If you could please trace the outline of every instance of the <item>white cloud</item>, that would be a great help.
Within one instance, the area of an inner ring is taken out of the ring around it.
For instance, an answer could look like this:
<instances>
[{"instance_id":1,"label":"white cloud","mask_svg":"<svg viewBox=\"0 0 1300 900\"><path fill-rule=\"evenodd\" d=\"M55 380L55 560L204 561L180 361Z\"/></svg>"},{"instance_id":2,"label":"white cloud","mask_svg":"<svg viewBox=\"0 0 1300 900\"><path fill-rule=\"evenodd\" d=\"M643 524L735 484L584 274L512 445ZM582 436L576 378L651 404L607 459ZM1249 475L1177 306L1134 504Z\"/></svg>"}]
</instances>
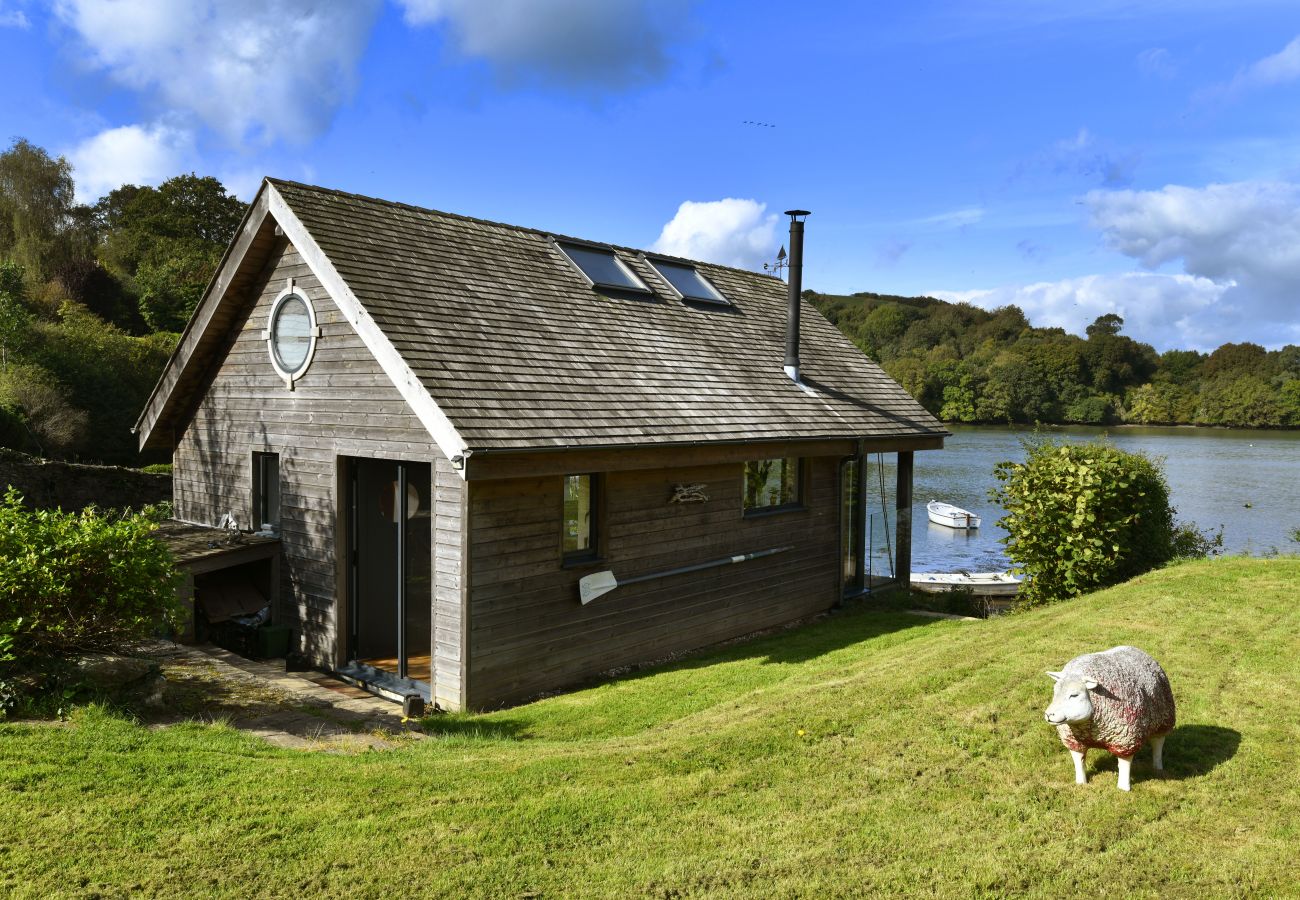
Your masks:
<instances>
[{"instance_id":1,"label":"white cloud","mask_svg":"<svg viewBox=\"0 0 1300 900\"><path fill-rule=\"evenodd\" d=\"M681 31L689 0L456 0L399 0L409 25L444 25L455 50L464 56L485 59L507 78L537 76L547 81L570 86L623 87L657 80L669 70L668 44Z\"/></svg>"},{"instance_id":2,"label":"white cloud","mask_svg":"<svg viewBox=\"0 0 1300 900\"><path fill-rule=\"evenodd\" d=\"M981 207L965 207L939 213L910 221L909 225L945 229L961 228L981 222L985 215L985 209Z\"/></svg>"},{"instance_id":3,"label":"white cloud","mask_svg":"<svg viewBox=\"0 0 1300 900\"><path fill-rule=\"evenodd\" d=\"M700 202L684 201L674 216L664 227L652 249L666 254L742 268L758 270L766 262L774 259L777 248L776 228L777 218L776 214L766 214L766 205L751 199L726 198L721 200Z\"/></svg>"},{"instance_id":4,"label":"white cloud","mask_svg":"<svg viewBox=\"0 0 1300 900\"><path fill-rule=\"evenodd\" d=\"M1231 89L1241 89L1274 85L1294 81L1300 78L1300 37L1296 37L1279 52L1261 59L1238 73L1232 82Z\"/></svg>"},{"instance_id":5,"label":"white cloud","mask_svg":"<svg viewBox=\"0 0 1300 900\"><path fill-rule=\"evenodd\" d=\"M30 26L30 22L26 15L22 10L16 9L7 9L4 0L0 0L0 28L8 27L22 29L28 29Z\"/></svg>"},{"instance_id":6,"label":"white cloud","mask_svg":"<svg viewBox=\"0 0 1300 900\"><path fill-rule=\"evenodd\" d=\"M78 35L89 51L89 64L106 71L117 83L148 96L169 111L189 112L234 143L248 138L305 141L319 134L352 93L356 63L367 45L380 0L59 0L55 6L59 19Z\"/></svg>"},{"instance_id":7,"label":"white cloud","mask_svg":"<svg viewBox=\"0 0 1300 900\"><path fill-rule=\"evenodd\" d=\"M1213 85L1198 92L1194 99L1203 102L1223 102L1254 89L1265 88L1300 80L1300 36L1296 36L1281 50L1240 69L1230 81Z\"/></svg>"},{"instance_id":8,"label":"white cloud","mask_svg":"<svg viewBox=\"0 0 1300 900\"><path fill-rule=\"evenodd\" d=\"M1083 199L1108 245L1151 269L1178 262L1187 275L1212 281L1225 287L1212 316L1204 317L1208 342L1252 340L1271 347L1300 338L1300 185L1287 182L1251 181L1211 185L1201 188L1171 185L1157 191L1092 191Z\"/></svg>"},{"instance_id":9,"label":"white cloud","mask_svg":"<svg viewBox=\"0 0 1300 900\"><path fill-rule=\"evenodd\" d=\"M1013 303L1021 307L1035 325L1058 326L1078 334L1097 316L1111 311L1126 318L1125 332L1160 348L1185 347L1207 350L1229 341L1252 341L1271 347L1300 342L1300 183L1253 181L1193 187L1171 185L1157 191L1091 191L1083 200L1106 245L1151 270L1178 263L1183 273L1135 272L1117 275L1091 275L1058 281L972 292L939 291L934 296L972 302L987 308Z\"/></svg>"},{"instance_id":10,"label":"white cloud","mask_svg":"<svg viewBox=\"0 0 1300 900\"><path fill-rule=\"evenodd\" d=\"M1166 48L1157 47L1146 49L1137 55L1137 68L1146 76L1168 80L1174 78L1177 74L1178 68L1170 52Z\"/></svg>"},{"instance_id":11,"label":"white cloud","mask_svg":"<svg viewBox=\"0 0 1300 900\"><path fill-rule=\"evenodd\" d=\"M1172 348L1209 350L1230 339L1224 336L1225 321L1234 317L1219 303L1231 286L1194 276L1145 273L1127 273L1115 275L1091 275L1057 281L973 291L931 291L929 295L954 302L967 302L988 310L1012 304L1022 309L1031 323L1038 327L1060 327L1079 336L1100 315L1114 312L1125 319L1123 333L1163 350Z\"/></svg>"},{"instance_id":12,"label":"white cloud","mask_svg":"<svg viewBox=\"0 0 1300 900\"><path fill-rule=\"evenodd\" d=\"M189 134L163 126L144 127L131 125L106 130L84 141L67 154L73 165L78 202L90 203L123 184L153 185L183 172L185 160L192 150Z\"/></svg>"},{"instance_id":13,"label":"white cloud","mask_svg":"<svg viewBox=\"0 0 1300 900\"><path fill-rule=\"evenodd\" d=\"M1153 269L1178 259L1187 274L1237 282L1245 292L1289 297L1287 313L1295 318L1295 289L1300 283L1300 184L1259 181L1209 185L1199 189L1171 184L1158 191L1093 191L1084 197L1094 223L1111 247Z\"/></svg>"}]
</instances>

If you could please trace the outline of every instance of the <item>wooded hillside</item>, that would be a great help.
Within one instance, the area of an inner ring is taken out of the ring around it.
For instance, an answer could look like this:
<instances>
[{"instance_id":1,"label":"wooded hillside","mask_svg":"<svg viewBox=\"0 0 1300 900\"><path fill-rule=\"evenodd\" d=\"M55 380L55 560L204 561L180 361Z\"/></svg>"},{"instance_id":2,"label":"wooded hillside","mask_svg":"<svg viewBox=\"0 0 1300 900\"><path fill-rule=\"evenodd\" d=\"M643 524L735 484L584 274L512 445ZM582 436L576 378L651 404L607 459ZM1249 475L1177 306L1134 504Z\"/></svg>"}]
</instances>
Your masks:
<instances>
[{"instance_id":1,"label":"wooded hillside","mask_svg":"<svg viewBox=\"0 0 1300 900\"><path fill-rule=\"evenodd\" d=\"M246 208L214 178L180 174L155 188L123 185L91 205L75 203L73 173L69 163L20 138L0 155L0 446L52 457L130 464L141 462L131 428Z\"/></svg>"},{"instance_id":2,"label":"wooded hillside","mask_svg":"<svg viewBox=\"0 0 1300 900\"><path fill-rule=\"evenodd\" d=\"M1058 328L1033 328L1018 307L1008 306L990 312L965 303L955 304L927 297L909 298L869 293L826 295L808 291L804 296L940 419L950 422L974 423L1183 424L1256 427L1300 426L1300 348L1292 344L1271 352L1253 343L1225 344L1208 354L1187 350L1172 350L1161 353L1122 334L1123 319L1111 313L1096 319L1082 338Z\"/></svg>"}]
</instances>

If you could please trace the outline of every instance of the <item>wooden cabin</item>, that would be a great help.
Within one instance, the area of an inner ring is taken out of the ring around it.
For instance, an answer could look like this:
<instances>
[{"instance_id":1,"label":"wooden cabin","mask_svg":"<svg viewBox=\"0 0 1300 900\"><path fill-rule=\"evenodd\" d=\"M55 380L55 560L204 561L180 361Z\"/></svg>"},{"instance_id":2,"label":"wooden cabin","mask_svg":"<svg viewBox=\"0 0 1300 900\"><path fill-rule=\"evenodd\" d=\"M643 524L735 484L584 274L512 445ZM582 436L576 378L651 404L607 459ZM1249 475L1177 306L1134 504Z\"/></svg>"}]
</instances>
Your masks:
<instances>
[{"instance_id":1,"label":"wooden cabin","mask_svg":"<svg viewBox=\"0 0 1300 900\"><path fill-rule=\"evenodd\" d=\"M264 182L136 426L141 448L173 450L175 517L211 526L230 515L242 529L274 531L282 544L275 621L292 627L294 645L315 664L397 697L417 693L446 709L482 709L568 686L614 667L656 659L818 613L853 595L908 577L913 451L941 448L946 430L780 278L276 180ZM621 584L587 604L580 597L580 580L607 571ZM790 337L799 356L795 380L783 367ZM801 319L790 332L790 293Z\"/></svg>"}]
</instances>

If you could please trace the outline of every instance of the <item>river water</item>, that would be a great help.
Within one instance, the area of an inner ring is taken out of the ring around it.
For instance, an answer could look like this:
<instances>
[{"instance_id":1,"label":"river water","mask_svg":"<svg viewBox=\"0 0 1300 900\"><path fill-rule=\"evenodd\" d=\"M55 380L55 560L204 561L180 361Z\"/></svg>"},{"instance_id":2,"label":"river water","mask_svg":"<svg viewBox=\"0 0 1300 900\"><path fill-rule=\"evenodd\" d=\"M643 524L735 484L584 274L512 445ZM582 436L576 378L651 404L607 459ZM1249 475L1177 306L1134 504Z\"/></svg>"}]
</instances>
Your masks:
<instances>
[{"instance_id":1,"label":"river water","mask_svg":"<svg viewBox=\"0 0 1300 900\"><path fill-rule=\"evenodd\" d=\"M1054 427L1043 431L1070 441L1094 440L1106 434L1115 446L1161 458L1179 521L1193 521L1204 530L1223 528L1225 552L1255 554L1300 552L1300 545L1291 539L1292 530L1300 527L1300 432L1191 428L1124 427L1120 428ZM992 471L999 461L1024 459L1020 439L1033 431L1016 427L948 426L953 433L942 450L915 453L912 571L1001 570L1010 566L999 539L1006 534L996 523L1003 511L987 495L997 483ZM928 523L925 505L931 498L952 503L982 516L983 526L968 533Z\"/></svg>"}]
</instances>

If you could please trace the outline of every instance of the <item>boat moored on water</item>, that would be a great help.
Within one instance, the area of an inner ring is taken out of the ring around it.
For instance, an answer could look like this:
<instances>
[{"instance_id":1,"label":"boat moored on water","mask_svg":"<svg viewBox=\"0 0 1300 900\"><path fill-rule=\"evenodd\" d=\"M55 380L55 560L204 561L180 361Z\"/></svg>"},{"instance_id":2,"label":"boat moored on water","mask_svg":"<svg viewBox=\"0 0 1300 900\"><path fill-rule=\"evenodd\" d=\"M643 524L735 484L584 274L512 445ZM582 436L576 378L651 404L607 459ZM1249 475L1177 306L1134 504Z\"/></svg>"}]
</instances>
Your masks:
<instances>
[{"instance_id":1,"label":"boat moored on water","mask_svg":"<svg viewBox=\"0 0 1300 900\"><path fill-rule=\"evenodd\" d=\"M979 516L957 506L939 501L931 500L927 505L928 519L933 523L953 528L969 530L980 527L981 520Z\"/></svg>"}]
</instances>

